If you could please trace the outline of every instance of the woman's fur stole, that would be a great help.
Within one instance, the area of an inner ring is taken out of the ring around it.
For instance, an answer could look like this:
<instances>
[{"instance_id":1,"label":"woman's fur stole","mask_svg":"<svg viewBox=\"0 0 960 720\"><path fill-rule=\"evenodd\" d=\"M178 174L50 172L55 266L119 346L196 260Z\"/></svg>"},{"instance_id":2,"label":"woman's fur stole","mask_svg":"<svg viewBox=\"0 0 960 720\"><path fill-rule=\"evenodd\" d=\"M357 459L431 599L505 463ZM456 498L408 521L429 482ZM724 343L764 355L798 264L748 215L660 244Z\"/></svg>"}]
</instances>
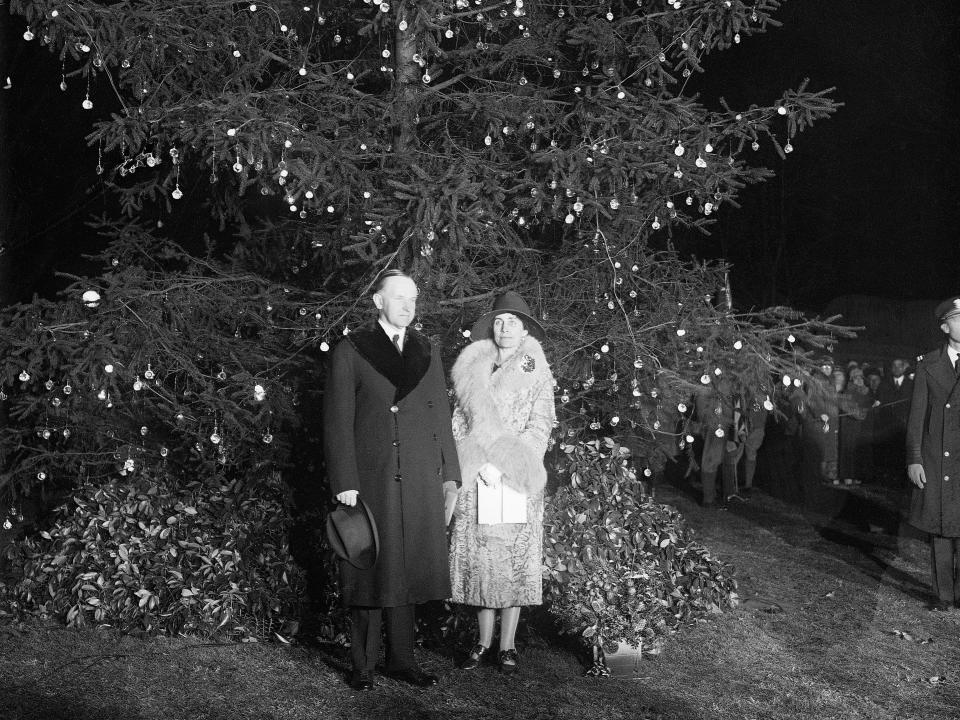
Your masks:
<instances>
[{"instance_id":1,"label":"woman's fur stole","mask_svg":"<svg viewBox=\"0 0 960 720\"><path fill-rule=\"evenodd\" d=\"M511 488L530 494L538 493L546 485L546 474L543 459L550 428L546 428L546 437L541 437L544 428L528 428L527 422L542 388L546 383L553 403L553 378L540 343L531 336L527 336L514 353L496 372L490 374L497 357L497 346L491 338L473 342L462 351L451 372L458 406L466 422L466 435L457 446L464 483L475 482L480 466L489 461L503 473L503 482Z\"/></svg>"}]
</instances>

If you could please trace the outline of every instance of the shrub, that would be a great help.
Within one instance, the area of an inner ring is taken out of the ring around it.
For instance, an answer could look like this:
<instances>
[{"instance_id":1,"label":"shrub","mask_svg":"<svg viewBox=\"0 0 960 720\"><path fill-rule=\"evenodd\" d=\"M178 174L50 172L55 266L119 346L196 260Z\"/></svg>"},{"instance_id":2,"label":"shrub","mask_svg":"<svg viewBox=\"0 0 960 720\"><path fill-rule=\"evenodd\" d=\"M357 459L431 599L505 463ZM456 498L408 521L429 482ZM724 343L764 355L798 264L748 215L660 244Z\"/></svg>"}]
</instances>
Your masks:
<instances>
[{"instance_id":1,"label":"shrub","mask_svg":"<svg viewBox=\"0 0 960 720\"><path fill-rule=\"evenodd\" d=\"M635 647L671 632L691 618L737 605L736 582L725 567L695 540L676 509L653 502L629 463L629 451L607 438L566 446L560 473L569 480L548 501L545 508L544 567L545 599L562 632L578 636L602 664L603 651L612 651L620 640Z\"/></svg>"},{"instance_id":2,"label":"shrub","mask_svg":"<svg viewBox=\"0 0 960 720\"><path fill-rule=\"evenodd\" d=\"M142 477L83 484L55 511L52 527L7 548L16 582L0 592L6 604L17 610L61 617L69 625L105 624L127 631L169 634L182 632L205 633L220 629L246 637L267 634L298 614L302 581L287 544L288 519L280 480L275 475L253 482L216 480L182 484Z\"/></svg>"}]
</instances>

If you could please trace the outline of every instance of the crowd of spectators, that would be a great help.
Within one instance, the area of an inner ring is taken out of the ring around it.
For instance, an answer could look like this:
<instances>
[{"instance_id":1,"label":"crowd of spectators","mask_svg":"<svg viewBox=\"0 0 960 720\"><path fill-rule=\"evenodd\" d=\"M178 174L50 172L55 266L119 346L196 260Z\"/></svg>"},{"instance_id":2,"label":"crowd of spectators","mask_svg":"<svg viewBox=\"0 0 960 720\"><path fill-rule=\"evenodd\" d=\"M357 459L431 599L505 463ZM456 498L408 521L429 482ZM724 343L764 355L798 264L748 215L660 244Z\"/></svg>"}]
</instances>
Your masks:
<instances>
[{"instance_id":1,"label":"crowd of spectators","mask_svg":"<svg viewBox=\"0 0 960 720\"><path fill-rule=\"evenodd\" d=\"M866 483L890 484L905 481L905 436L913 383L910 361L898 357L886 363L851 360L844 364L826 356L820 360L819 372L808 385L795 391L775 414L768 398L732 395L717 387L718 392L697 396L693 423L689 425L699 437L686 472L696 471L692 479L701 492L704 506L722 505L749 498L757 467L757 457L768 431L776 425L776 448L767 453L791 455L795 458L777 458L778 473L792 475L798 483L816 482L838 486L851 486ZM773 478L778 484L790 481L786 478Z\"/></svg>"}]
</instances>

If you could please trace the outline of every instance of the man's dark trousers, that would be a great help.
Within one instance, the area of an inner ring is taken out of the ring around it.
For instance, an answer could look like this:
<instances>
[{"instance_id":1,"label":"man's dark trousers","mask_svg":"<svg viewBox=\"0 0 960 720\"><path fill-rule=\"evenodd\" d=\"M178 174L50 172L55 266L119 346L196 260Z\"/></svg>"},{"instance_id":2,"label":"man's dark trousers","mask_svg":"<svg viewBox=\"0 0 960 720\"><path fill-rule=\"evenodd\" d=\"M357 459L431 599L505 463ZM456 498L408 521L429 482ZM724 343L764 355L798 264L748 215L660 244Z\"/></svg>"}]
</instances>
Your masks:
<instances>
[{"instance_id":1,"label":"man's dark trousers","mask_svg":"<svg viewBox=\"0 0 960 720\"><path fill-rule=\"evenodd\" d=\"M374 670L379 656L381 640L381 621L385 616L386 622L387 652L385 670L392 672L414 668L415 605L404 605L395 607L351 607L351 658L354 669Z\"/></svg>"}]
</instances>

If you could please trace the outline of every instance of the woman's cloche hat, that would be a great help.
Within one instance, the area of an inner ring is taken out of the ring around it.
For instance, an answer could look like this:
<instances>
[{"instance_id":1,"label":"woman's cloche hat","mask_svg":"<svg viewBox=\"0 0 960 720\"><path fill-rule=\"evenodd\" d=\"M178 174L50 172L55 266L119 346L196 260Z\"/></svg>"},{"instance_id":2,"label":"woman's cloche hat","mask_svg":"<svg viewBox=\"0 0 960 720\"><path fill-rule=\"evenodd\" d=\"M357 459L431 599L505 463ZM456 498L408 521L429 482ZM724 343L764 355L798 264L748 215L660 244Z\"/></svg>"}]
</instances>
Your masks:
<instances>
[{"instance_id":1,"label":"woman's cloche hat","mask_svg":"<svg viewBox=\"0 0 960 720\"><path fill-rule=\"evenodd\" d=\"M355 506L340 504L328 515L326 523L326 534L331 547L338 556L360 570L367 570L373 567L377 560L380 546L377 525L369 507L359 497Z\"/></svg>"},{"instance_id":2,"label":"woman's cloche hat","mask_svg":"<svg viewBox=\"0 0 960 720\"><path fill-rule=\"evenodd\" d=\"M491 337L492 333L493 321L497 315L508 313L512 314L522 319L528 332L538 340L542 341L546 335L542 326L535 320L527 303L516 292L508 291L501 294L495 298L492 310L481 316L474 324L471 330L471 336L474 341Z\"/></svg>"}]
</instances>

